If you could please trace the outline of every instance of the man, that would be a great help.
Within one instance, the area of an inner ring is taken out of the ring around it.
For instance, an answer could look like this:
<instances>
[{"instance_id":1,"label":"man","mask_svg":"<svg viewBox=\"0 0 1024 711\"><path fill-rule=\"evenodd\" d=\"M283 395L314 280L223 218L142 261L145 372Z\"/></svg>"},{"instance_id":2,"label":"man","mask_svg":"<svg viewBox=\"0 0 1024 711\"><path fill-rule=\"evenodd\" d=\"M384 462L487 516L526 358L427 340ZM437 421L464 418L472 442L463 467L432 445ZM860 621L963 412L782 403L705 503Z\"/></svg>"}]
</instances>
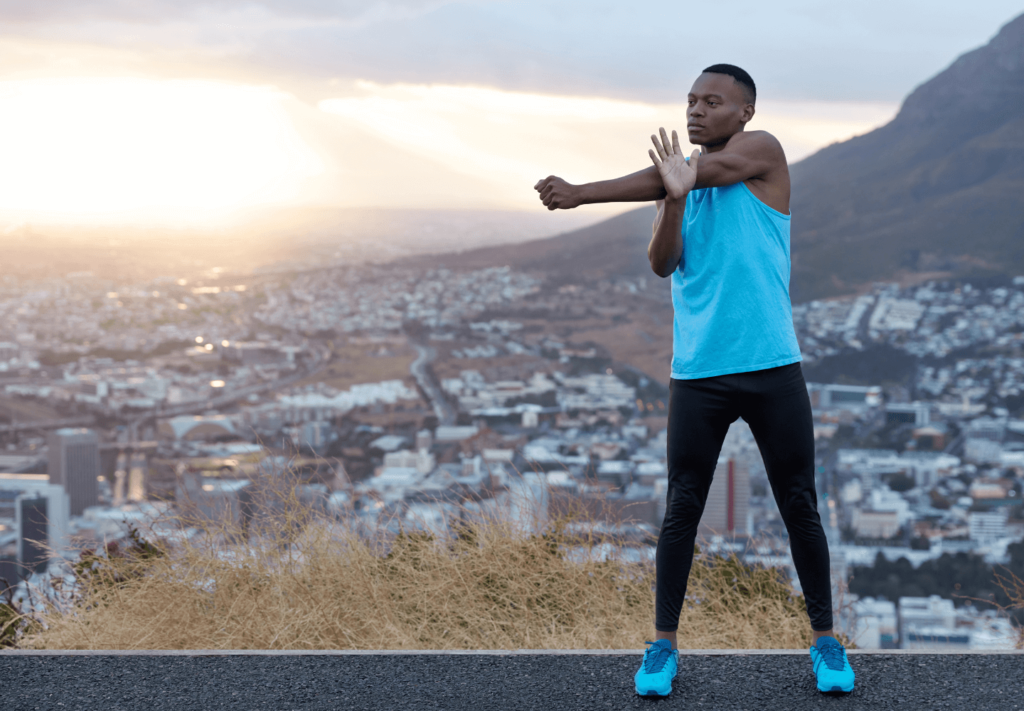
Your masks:
<instances>
[{"instance_id":1,"label":"man","mask_svg":"<svg viewBox=\"0 0 1024 711\"><path fill-rule=\"evenodd\" d=\"M677 669L676 633L693 555L695 537L724 437L731 423L741 416L749 425L760 450L771 486L789 535L794 563L806 599L814 640L810 652L819 691L853 691L854 677L843 648L833 634L829 554L816 506L813 429L810 404L800 365L801 357L792 322L789 282L790 177L780 142L764 131L744 131L755 112L756 86L744 69L719 63L704 70L688 93L687 130L690 143L702 146L686 159L674 130L670 139L663 127L649 154L655 166L619 179L576 186L551 175L535 186L548 209L567 209L590 203L657 200L659 206L647 255L654 273L670 278L675 315L668 426L668 487L666 513L656 549L656 642L650 642L634 681L638 695L667 696Z\"/></svg>"}]
</instances>

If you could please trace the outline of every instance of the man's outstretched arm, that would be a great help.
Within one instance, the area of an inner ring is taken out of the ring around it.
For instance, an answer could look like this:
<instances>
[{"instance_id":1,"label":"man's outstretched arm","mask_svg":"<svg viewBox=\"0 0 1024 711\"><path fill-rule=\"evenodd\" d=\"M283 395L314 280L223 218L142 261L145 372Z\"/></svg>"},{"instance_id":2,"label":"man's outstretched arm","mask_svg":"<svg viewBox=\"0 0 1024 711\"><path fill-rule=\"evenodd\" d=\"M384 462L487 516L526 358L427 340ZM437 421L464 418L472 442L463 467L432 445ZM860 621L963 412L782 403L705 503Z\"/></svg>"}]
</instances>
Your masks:
<instances>
[{"instance_id":1,"label":"man's outstretched arm","mask_svg":"<svg viewBox=\"0 0 1024 711\"><path fill-rule=\"evenodd\" d=\"M666 193L658 168L652 167L615 179L579 185L570 184L554 175L537 182L535 186L543 203L549 210L574 208L581 205L614 202L647 202L665 199ZM715 152L702 154L695 188L720 187L765 175L781 161L786 161L781 146L772 135L762 131L740 133L733 135L723 149Z\"/></svg>"},{"instance_id":2,"label":"man's outstretched arm","mask_svg":"<svg viewBox=\"0 0 1024 711\"><path fill-rule=\"evenodd\" d=\"M658 170L652 167L615 179L579 185L570 184L556 176L550 176L538 182L535 186L543 203L549 210L574 208L580 205L616 202L647 202L665 199L666 192Z\"/></svg>"}]
</instances>

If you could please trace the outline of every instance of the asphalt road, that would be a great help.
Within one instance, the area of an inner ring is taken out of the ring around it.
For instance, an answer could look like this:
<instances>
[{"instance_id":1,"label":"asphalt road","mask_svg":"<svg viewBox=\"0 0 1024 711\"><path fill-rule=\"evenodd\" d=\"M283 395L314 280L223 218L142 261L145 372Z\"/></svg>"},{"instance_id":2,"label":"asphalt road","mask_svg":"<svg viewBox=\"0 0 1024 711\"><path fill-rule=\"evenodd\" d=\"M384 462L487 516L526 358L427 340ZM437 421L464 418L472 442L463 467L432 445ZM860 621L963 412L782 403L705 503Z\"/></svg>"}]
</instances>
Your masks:
<instances>
[{"instance_id":1,"label":"asphalt road","mask_svg":"<svg viewBox=\"0 0 1024 711\"><path fill-rule=\"evenodd\" d=\"M439 386L433 377L426 371L426 366L435 360L437 354L435 349L418 344L413 344L418 354L417 358L410 364L410 372L428 397L439 423L443 425L453 425L456 420L456 414L452 407L445 399Z\"/></svg>"},{"instance_id":2,"label":"asphalt road","mask_svg":"<svg viewBox=\"0 0 1024 711\"><path fill-rule=\"evenodd\" d=\"M708 709L712 710L893 709L954 709L1011 711L1024 708L1024 655L858 655L850 657L858 676L855 692L840 696L823 695L815 689L809 657L796 655L682 656L672 696L659 701L636 697L631 680L640 660L637 656L356 655L344 656L0 656L0 709L7 711L66 709L76 711L262 709L285 711L296 709L417 709L562 709Z\"/></svg>"}]
</instances>

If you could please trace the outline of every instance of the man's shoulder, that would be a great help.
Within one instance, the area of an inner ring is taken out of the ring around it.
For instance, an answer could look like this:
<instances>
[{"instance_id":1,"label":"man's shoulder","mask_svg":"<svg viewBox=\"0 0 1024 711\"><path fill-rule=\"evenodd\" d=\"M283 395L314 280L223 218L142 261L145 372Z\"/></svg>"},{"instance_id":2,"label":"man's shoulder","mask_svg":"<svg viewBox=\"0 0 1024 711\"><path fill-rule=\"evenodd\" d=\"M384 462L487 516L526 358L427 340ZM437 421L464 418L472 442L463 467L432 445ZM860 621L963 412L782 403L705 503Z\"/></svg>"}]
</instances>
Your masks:
<instances>
[{"instance_id":1,"label":"man's shoulder","mask_svg":"<svg viewBox=\"0 0 1024 711\"><path fill-rule=\"evenodd\" d=\"M727 148L736 150L764 152L778 155L784 157L782 146L776 137L767 131L757 130L753 131L742 131L735 134L728 141Z\"/></svg>"}]
</instances>

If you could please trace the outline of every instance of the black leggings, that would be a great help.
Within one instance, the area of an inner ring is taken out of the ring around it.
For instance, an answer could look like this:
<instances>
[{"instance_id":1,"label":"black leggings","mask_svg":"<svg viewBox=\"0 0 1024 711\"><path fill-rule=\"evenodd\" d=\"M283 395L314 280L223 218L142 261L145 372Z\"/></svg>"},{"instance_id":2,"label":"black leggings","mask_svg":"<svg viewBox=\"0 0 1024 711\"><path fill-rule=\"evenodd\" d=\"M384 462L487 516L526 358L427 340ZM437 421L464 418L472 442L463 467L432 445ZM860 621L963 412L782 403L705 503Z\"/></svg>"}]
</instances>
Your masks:
<instances>
[{"instance_id":1,"label":"black leggings","mask_svg":"<svg viewBox=\"0 0 1024 711\"><path fill-rule=\"evenodd\" d=\"M811 406L799 362L771 369L699 379L671 380L668 426L668 484L666 513L658 541L656 557L656 630L669 632L677 629L693 557L695 538L724 438L731 423L741 417L748 423L761 453L776 502L788 532L794 564L802 587L813 631L832 630L832 614L829 551L817 509L814 477L815 455Z\"/></svg>"}]
</instances>

